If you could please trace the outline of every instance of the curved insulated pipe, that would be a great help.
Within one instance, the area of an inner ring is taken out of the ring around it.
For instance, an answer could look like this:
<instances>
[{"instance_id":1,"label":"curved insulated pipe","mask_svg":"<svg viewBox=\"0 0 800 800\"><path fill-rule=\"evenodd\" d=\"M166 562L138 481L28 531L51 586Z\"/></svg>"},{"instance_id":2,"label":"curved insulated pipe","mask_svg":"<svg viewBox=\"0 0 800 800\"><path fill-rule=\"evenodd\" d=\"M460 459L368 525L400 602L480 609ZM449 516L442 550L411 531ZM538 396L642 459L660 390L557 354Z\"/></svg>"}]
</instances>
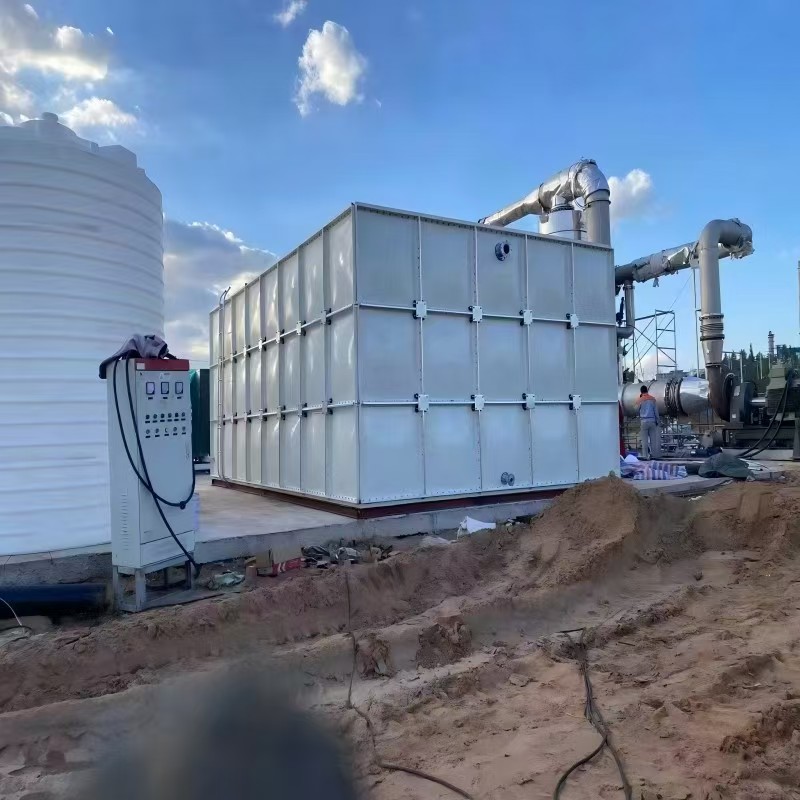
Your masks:
<instances>
[{"instance_id":1,"label":"curved insulated pipe","mask_svg":"<svg viewBox=\"0 0 800 800\"><path fill-rule=\"evenodd\" d=\"M610 246L610 193L608 181L594 160L584 159L557 173L524 198L480 220L481 224L500 227L504 227L528 215L539 215L549 213L557 204L570 203L579 198L583 198L585 205L584 213L589 241Z\"/></svg>"},{"instance_id":2,"label":"curved insulated pipe","mask_svg":"<svg viewBox=\"0 0 800 800\"><path fill-rule=\"evenodd\" d=\"M719 245L734 248L741 248L749 245L752 252L752 229L737 219L724 220L713 220L705 226L698 240L698 254L701 291L700 340L702 345L709 389L709 401L715 413L725 421L729 421L729 393L727 377L722 370L724 330L719 273Z\"/></svg>"}]
</instances>

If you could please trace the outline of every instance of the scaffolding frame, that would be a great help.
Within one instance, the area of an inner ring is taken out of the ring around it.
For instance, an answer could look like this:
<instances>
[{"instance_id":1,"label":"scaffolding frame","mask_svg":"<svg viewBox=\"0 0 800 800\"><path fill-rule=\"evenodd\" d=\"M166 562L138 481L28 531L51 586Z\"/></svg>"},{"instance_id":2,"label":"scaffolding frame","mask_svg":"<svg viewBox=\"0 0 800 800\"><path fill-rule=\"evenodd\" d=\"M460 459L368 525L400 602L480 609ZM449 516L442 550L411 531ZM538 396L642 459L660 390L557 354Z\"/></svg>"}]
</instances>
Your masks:
<instances>
[{"instance_id":1,"label":"scaffolding frame","mask_svg":"<svg viewBox=\"0 0 800 800\"><path fill-rule=\"evenodd\" d=\"M641 369L645 359L654 351L656 362L656 376L672 374L677 370L676 322L674 310L656 310L652 314L636 318L630 350L626 353L625 368L631 370L634 377L638 380L643 377Z\"/></svg>"}]
</instances>

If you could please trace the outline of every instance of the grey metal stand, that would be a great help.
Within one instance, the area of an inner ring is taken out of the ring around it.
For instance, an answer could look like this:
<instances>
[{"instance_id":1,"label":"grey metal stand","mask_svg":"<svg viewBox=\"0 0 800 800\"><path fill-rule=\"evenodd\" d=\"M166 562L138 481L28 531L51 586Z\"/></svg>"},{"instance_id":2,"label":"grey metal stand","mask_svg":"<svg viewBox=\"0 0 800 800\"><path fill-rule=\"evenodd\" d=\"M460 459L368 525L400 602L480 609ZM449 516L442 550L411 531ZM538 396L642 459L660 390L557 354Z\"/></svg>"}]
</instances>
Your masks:
<instances>
[{"instance_id":1,"label":"grey metal stand","mask_svg":"<svg viewBox=\"0 0 800 800\"><path fill-rule=\"evenodd\" d=\"M191 563L182 559L175 559L145 568L128 568L112 566L112 583L115 609L120 611L133 612L138 612L168 604L170 595L192 589L194 585L194 575ZM164 570L164 589L168 587L166 569L179 566L184 566L186 577L184 586L173 593L161 592L155 596L148 596L148 590L146 576L153 572ZM134 576L134 590L133 597L125 593L122 576Z\"/></svg>"}]
</instances>

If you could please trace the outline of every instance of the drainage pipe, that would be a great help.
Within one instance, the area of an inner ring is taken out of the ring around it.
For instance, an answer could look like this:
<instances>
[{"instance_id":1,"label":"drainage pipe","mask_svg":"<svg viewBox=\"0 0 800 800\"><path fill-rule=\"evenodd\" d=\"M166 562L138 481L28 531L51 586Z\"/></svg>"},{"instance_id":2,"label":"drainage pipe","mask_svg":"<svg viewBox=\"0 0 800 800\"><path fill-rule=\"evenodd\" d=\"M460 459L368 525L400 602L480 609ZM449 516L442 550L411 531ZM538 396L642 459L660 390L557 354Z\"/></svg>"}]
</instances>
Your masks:
<instances>
[{"instance_id":1,"label":"drainage pipe","mask_svg":"<svg viewBox=\"0 0 800 800\"><path fill-rule=\"evenodd\" d=\"M607 179L593 160L584 159L557 173L524 198L480 220L481 224L499 227L504 227L526 216L547 214L559 204L570 203L580 198L585 202L584 216L588 241L610 246L610 193Z\"/></svg>"},{"instance_id":2,"label":"drainage pipe","mask_svg":"<svg viewBox=\"0 0 800 800\"><path fill-rule=\"evenodd\" d=\"M108 602L107 586L102 583L82 583L78 584L63 584L16 586L0 586L0 597L4 602L0 602L0 619L12 618L14 613L18 616L39 614L59 616L63 614L81 612L98 612L107 606Z\"/></svg>"}]
</instances>

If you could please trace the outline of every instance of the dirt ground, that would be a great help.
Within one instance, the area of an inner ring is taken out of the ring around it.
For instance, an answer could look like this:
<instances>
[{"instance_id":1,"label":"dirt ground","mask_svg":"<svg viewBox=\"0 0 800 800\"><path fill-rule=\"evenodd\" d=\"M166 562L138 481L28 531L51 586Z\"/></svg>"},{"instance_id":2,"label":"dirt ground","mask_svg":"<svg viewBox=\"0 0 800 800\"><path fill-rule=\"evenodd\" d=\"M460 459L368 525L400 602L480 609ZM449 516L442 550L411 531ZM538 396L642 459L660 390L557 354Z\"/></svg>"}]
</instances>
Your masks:
<instances>
[{"instance_id":1,"label":"dirt ground","mask_svg":"<svg viewBox=\"0 0 800 800\"><path fill-rule=\"evenodd\" d=\"M197 723L182 715L188 703L196 714L221 696L219 687L242 662L269 681L273 691L307 709L347 747L359 788L371 800L457 797L453 792L410 775L377 767L378 760L425 770L461 787L473 797L509 800L551 797L561 772L595 748L601 739L584 717L584 685L565 629L584 629L595 699L609 727L637 799L800 798L800 484L755 482L730 485L700 498L644 497L620 480L608 478L571 489L533 523L482 533L451 544L400 553L386 562L265 579L252 591L186 606L68 627L0 643L0 796L14 800L40 800L84 796L82 788L111 757L151 746L162 733L172 743L197 740ZM572 775L562 796L567 799L623 797L615 764L606 751ZM351 709L347 705L354 654L350 630L357 643ZM180 758L203 760L188 744Z\"/></svg>"}]
</instances>

